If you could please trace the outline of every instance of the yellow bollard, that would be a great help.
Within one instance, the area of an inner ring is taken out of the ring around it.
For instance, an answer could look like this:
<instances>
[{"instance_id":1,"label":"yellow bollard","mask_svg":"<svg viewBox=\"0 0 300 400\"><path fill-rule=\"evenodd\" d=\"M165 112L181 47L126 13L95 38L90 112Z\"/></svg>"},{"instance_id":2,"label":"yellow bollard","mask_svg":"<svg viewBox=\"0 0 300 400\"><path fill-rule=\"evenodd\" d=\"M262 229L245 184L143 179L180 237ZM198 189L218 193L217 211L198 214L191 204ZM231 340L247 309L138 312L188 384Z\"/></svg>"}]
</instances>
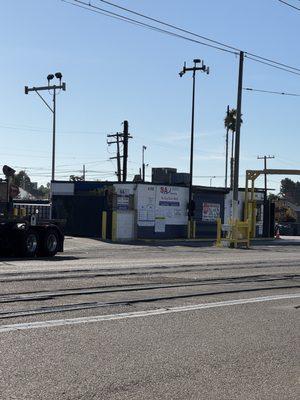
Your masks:
<instances>
[{"instance_id":1,"label":"yellow bollard","mask_svg":"<svg viewBox=\"0 0 300 400\"><path fill-rule=\"evenodd\" d=\"M112 213L112 241L116 241L117 237L117 213L118 212L114 211Z\"/></svg>"},{"instance_id":2,"label":"yellow bollard","mask_svg":"<svg viewBox=\"0 0 300 400\"><path fill-rule=\"evenodd\" d=\"M106 240L107 236L107 213L108 212L104 211L102 213L102 239L105 240Z\"/></svg>"},{"instance_id":3,"label":"yellow bollard","mask_svg":"<svg viewBox=\"0 0 300 400\"><path fill-rule=\"evenodd\" d=\"M216 246L221 246L221 237L222 225L221 218L217 218L217 237Z\"/></svg>"}]
</instances>

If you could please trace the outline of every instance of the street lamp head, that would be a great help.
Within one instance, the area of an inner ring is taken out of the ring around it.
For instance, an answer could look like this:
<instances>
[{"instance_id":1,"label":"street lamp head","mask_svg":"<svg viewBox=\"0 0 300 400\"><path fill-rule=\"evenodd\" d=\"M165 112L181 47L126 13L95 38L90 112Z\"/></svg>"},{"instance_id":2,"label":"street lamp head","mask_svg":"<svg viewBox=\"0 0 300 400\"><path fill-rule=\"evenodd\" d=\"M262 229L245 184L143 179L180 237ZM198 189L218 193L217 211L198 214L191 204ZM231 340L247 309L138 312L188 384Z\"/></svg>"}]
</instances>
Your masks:
<instances>
[{"instance_id":1,"label":"street lamp head","mask_svg":"<svg viewBox=\"0 0 300 400\"><path fill-rule=\"evenodd\" d=\"M48 87L49 85L51 80L53 80L54 76L53 74L49 74L47 77L48 83Z\"/></svg>"},{"instance_id":2,"label":"street lamp head","mask_svg":"<svg viewBox=\"0 0 300 400\"><path fill-rule=\"evenodd\" d=\"M186 62L184 62L184 65L182 70L179 74L180 78L181 77L185 74L186 70Z\"/></svg>"},{"instance_id":3,"label":"street lamp head","mask_svg":"<svg viewBox=\"0 0 300 400\"><path fill-rule=\"evenodd\" d=\"M55 76L56 78L61 80L62 78L62 74L60 72L56 72L58 73L55 73Z\"/></svg>"},{"instance_id":4,"label":"street lamp head","mask_svg":"<svg viewBox=\"0 0 300 400\"><path fill-rule=\"evenodd\" d=\"M201 63L201 60L199 59L194 59L193 61L195 64L200 63Z\"/></svg>"}]
</instances>

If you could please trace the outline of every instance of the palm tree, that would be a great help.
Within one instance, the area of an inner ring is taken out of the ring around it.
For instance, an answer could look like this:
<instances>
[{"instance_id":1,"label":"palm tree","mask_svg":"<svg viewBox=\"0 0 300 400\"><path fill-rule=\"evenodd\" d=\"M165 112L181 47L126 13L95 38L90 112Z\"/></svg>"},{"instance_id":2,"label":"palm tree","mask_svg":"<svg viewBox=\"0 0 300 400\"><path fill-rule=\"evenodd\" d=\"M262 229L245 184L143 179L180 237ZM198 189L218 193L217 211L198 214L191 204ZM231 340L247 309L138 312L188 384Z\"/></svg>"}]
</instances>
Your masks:
<instances>
[{"instance_id":1,"label":"palm tree","mask_svg":"<svg viewBox=\"0 0 300 400\"><path fill-rule=\"evenodd\" d=\"M236 120L237 110L233 108L231 110L228 105L226 115L224 119L224 125L226 129L226 161L225 170L226 168L225 175L225 187L227 187L227 181L228 159L228 135L230 130L232 134L231 143L231 161L230 166L231 164L230 173L230 187L232 188L233 173L234 159L233 154L234 156L234 146L235 138L236 124ZM242 119L240 123L243 123Z\"/></svg>"}]
</instances>

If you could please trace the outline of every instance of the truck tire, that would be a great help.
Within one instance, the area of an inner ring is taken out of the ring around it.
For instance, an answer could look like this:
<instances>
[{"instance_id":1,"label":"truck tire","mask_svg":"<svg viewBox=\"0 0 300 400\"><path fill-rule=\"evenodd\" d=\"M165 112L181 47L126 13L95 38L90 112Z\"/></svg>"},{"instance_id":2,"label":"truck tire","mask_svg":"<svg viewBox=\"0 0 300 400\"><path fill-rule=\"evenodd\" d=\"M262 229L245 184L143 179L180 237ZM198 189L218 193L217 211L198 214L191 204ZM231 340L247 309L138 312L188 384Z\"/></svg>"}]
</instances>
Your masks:
<instances>
[{"instance_id":1,"label":"truck tire","mask_svg":"<svg viewBox=\"0 0 300 400\"><path fill-rule=\"evenodd\" d=\"M47 257L51 257L55 256L58 251L59 245L59 236L57 232L53 229L48 229L45 234L42 241L41 246L41 255Z\"/></svg>"},{"instance_id":2,"label":"truck tire","mask_svg":"<svg viewBox=\"0 0 300 400\"><path fill-rule=\"evenodd\" d=\"M19 250L19 254L24 257L34 257L37 253L39 245L39 238L38 233L31 229L27 229L29 230L25 231L21 238L20 248Z\"/></svg>"}]
</instances>

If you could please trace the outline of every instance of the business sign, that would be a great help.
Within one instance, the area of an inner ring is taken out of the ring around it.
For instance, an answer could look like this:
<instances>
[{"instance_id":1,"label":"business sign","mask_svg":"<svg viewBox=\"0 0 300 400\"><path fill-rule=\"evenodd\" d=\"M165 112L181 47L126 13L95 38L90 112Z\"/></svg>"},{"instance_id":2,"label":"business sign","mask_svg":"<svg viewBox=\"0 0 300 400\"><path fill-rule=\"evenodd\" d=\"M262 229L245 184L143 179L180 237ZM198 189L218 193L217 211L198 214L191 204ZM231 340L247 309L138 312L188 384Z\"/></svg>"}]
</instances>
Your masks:
<instances>
[{"instance_id":1,"label":"business sign","mask_svg":"<svg viewBox=\"0 0 300 400\"><path fill-rule=\"evenodd\" d=\"M138 213L138 226L154 226L156 232L163 232L165 225L185 225L187 222L187 212L186 207L188 200L188 188L182 187L147 185L138 185L137 191L138 199L137 205Z\"/></svg>"},{"instance_id":2,"label":"business sign","mask_svg":"<svg viewBox=\"0 0 300 400\"><path fill-rule=\"evenodd\" d=\"M203 204L202 215L202 219L203 221L214 222L219 218L220 218L220 204L216 203L208 203L204 202Z\"/></svg>"}]
</instances>

